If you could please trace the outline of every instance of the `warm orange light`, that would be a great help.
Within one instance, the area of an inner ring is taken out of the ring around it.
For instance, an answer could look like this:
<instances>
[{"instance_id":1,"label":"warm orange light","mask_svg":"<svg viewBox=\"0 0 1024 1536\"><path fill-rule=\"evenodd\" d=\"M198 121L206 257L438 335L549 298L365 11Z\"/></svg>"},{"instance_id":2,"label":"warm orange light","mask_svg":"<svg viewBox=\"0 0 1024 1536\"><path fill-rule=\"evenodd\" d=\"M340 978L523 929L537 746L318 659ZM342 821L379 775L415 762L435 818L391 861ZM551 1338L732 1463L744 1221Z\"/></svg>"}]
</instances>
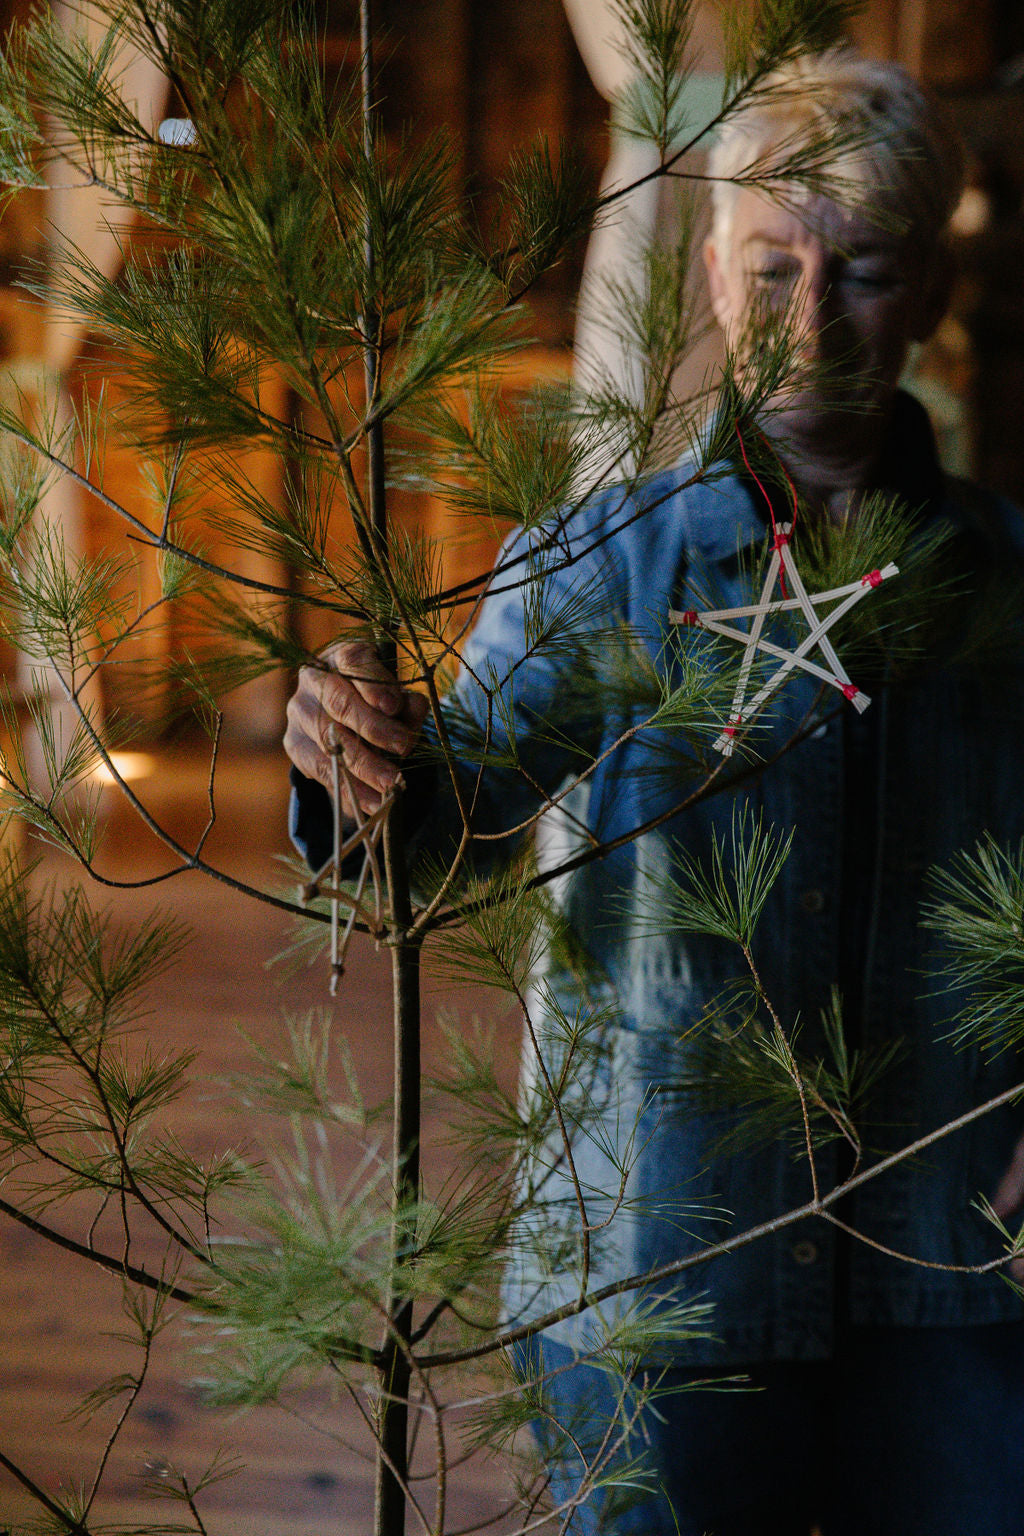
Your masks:
<instances>
[{"instance_id":1,"label":"warm orange light","mask_svg":"<svg viewBox=\"0 0 1024 1536\"><path fill-rule=\"evenodd\" d=\"M153 773L157 762L152 755L141 752L124 751L110 753L110 759L114 772L102 761L92 771L90 777L96 782L107 785L116 784L115 772L124 781L129 782L147 777Z\"/></svg>"}]
</instances>

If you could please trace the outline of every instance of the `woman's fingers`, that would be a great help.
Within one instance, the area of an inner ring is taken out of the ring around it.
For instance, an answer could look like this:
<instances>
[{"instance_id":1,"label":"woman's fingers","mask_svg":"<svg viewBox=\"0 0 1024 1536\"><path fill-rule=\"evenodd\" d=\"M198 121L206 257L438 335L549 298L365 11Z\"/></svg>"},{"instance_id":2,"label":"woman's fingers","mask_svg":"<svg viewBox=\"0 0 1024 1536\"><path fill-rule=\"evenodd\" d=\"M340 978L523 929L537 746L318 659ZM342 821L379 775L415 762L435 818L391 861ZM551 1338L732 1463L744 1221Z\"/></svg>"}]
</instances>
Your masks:
<instances>
[{"instance_id":1,"label":"woman's fingers","mask_svg":"<svg viewBox=\"0 0 1024 1536\"><path fill-rule=\"evenodd\" d=\"M404 690L364 642L338 642L323 654L331 669L302 667L296 691L288 705L284 748L300 772L333 790L335 753L339 751L347 773L342 775L342 809L349 817L354 813L353 796L361 812L373 811L396 783L401 770L395 759L406 756L417 739L429 707L426 697Z\"/></svg>"},{"instance_id":2,"label":"woman's fingers","mask_svg":"<svg viewBox=\"0 0 1024 1536\"><path fill-rule=\"evenodd\" d=\"M325 749L331 749L331 726L344 726L367 743L383 752L403 756L411 749L418 733L401 719L402 701L399 697L397 710L385 713L368 700L350 678L331 673L321 673L314 669L306 669L313 675L306 680L309 700L317 706L317 723L315 731Z\"/></svg>"},{"instance_id":3,"label":"woman's fingers","mask_svg":"<svg viewBox=\"0 0 1024 1536\"><path fill-rule=\"evenodd\" d=\"M404 691L394 676L380 660L370 645L360 641L340 641L327 648L322 657L333 672L346 679L371 707L386 715L394 715L400 713Z\"/></svg>"}]
</instances>

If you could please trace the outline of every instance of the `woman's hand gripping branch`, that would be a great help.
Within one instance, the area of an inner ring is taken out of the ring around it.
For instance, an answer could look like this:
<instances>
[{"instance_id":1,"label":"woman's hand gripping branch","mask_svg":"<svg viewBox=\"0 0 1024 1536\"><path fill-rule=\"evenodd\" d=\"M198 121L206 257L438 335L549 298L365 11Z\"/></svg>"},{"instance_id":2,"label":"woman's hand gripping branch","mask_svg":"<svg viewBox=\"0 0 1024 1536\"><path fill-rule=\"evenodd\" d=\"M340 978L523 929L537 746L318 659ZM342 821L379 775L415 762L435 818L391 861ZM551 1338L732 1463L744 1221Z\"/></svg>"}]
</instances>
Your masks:
<instances>
[{"instance_id":1,"label":"woman's hand gripping branch","mask_svg":"<svg viewBox=\"0 0 1024 1536\"><path fill-rule=\"evenodd\" d=\"M372 813L401 779L401 760L408 755L419 736L429 707L427 698L402 686L379 660L370 644L362 641L338 641L322 653L323 667L309 666L300 669L298 685L288 705L284 749L300 772L331 790L334 784L332 759L339 747L347 773L343 782L341 811L352 818L356 811ZM353 793L359 807L351 804Z\"/></svg>"}]
</instances>

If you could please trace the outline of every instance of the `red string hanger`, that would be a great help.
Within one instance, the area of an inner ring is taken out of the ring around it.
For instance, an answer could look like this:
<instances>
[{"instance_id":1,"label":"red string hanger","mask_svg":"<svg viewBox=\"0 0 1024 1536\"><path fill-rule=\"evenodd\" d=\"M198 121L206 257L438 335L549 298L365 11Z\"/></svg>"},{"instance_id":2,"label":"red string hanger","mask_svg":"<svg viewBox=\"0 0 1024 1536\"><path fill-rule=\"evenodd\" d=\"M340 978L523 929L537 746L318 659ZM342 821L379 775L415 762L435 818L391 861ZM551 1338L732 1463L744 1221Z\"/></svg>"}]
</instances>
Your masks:
<instances>
[{"instance_id":1,"label":"red string hanger","mask_svg":"<svg viewBox=\"0 0 1024 1536\"><path fill-rule=\"evenodd\" d=\"M780 555L778 577L783 598L788 598L785 577L785 564L782 552L784 547L788 544L790 535L781 534L775 515L774 505L768 491L750 464L739 422L734 426L743 461L750 476L759 490L767 505L772 531L772 548L778 551ZM785 477L792 497L793 511L789 527L791 533L796 523L799 509L796 487L782 460L776 459Z\"/></svg>"},{"instance_id":2,"label":"red string hanger","mask_svg":"<svg viewBox=\"0 0 1024 1536\"><path fill-rule=\"evenodd\" d=\"M850 680L828 636L828 630L866 595L899 570L893 562L863 575L857 582L809 595L795 561L791 540L799 508L796 487L784 464L778 460L793 499L792 521L777 523L770 495L751 466L738 424L737 435L744 464L768 505L771 524L770 560L758 603L723 610L670 610L669 619L672 624L700 627L742 645L744 650L729 718L713 745L723 756L731 756L737 731L752 721L793 670L803 670L838 690L861 713L868 707L871 699ZM809 629L797 646L788 650L763 637L766 620L782 612L800 609ZM746 696L756 653L774 657L780 664L749 700ZM729 620L749 619L749 630L738 629ZM815 607L836 604L821 617ZM811 658L817 649L825 664ZM777 582L782 597L772 596Z\"/></svg>"}]
</instances>

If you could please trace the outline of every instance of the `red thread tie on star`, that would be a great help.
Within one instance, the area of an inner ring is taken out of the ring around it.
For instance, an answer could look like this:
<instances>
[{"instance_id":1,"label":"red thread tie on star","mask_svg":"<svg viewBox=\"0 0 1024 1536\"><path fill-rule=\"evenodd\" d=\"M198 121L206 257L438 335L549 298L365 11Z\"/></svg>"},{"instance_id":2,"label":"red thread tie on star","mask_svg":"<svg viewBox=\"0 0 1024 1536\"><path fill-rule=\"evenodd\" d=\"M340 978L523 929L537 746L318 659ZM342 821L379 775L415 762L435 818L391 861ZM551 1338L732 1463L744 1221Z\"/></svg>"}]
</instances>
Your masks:
<instances>
[{"instance_id":1,"label":"red thread tie on star","mask_svg":"<svg viewBox=\"0 0 1024 1536\"><path fill-rule=\"evenodd\" d=\"M696 625L743 646L743 656L728 722L712 745L725 756L731 755L737 729L753 719L794 667L839 690L859 713L868 707L870 700L849 678L827 634L835 622L884 581L898 573L898 567L891 562L876 572L825 592L807 593L795 557L790 561L790 576L795 595L777 601L771 597L782 557L776 549L772 555L758 601L720 610L669 612L669 622ZM804 637L789 650L762 635L762 627L767 616L799 608L808 627ZM778 662L776 669L748 701L746 694L754 654L760 652ZM783 524L778 531L784 538L791 533L791 525ZM750 620L750 628L744 631L736 627L736 621ZM828 613L818 613L817 605L835 604ZM813 651L821 651L821 662L812 658Z\"/></svg>"},{"instance_id":2,"label":"red thread tie on star","mask_svg":"<svg viewBox=\"0 0 1024 1536\"><path fill-rule=\"evenodd\" d=\"M784 549L789 545L799 508L797 489L782 459L775 458L793 498L793 521L778 525L771 499L750 463L738 424L737 437L745 466L768 506L771 528L771 556L758 601L718 610L669 610L670 623L699 627L744 647L729 720L712 746L725 756L731 756L738 729L753 720L793 669L798 669L840 691L859 713L865 711L871 700L848 677L827 632L864 596L899 571L892 562L851 582L826 591L809 593L804 585L795 556L790 556L788 570L794 596L786 589ZM805 637L788 649L763 635L764 621L772 615L799 608L808 627ZM755 654L759 652L779 663L748 701L747 690ZM777 580L782 593L781 600L774 600L771 593ZM821 604L835 604L825 616L815 610ZM736 621L749 620L748 630L736 628ZM811 652L821 651L821 662L814 660ZM771 453L771 445L763 433L759 434Z\"/></svg>"}]
</instances>

